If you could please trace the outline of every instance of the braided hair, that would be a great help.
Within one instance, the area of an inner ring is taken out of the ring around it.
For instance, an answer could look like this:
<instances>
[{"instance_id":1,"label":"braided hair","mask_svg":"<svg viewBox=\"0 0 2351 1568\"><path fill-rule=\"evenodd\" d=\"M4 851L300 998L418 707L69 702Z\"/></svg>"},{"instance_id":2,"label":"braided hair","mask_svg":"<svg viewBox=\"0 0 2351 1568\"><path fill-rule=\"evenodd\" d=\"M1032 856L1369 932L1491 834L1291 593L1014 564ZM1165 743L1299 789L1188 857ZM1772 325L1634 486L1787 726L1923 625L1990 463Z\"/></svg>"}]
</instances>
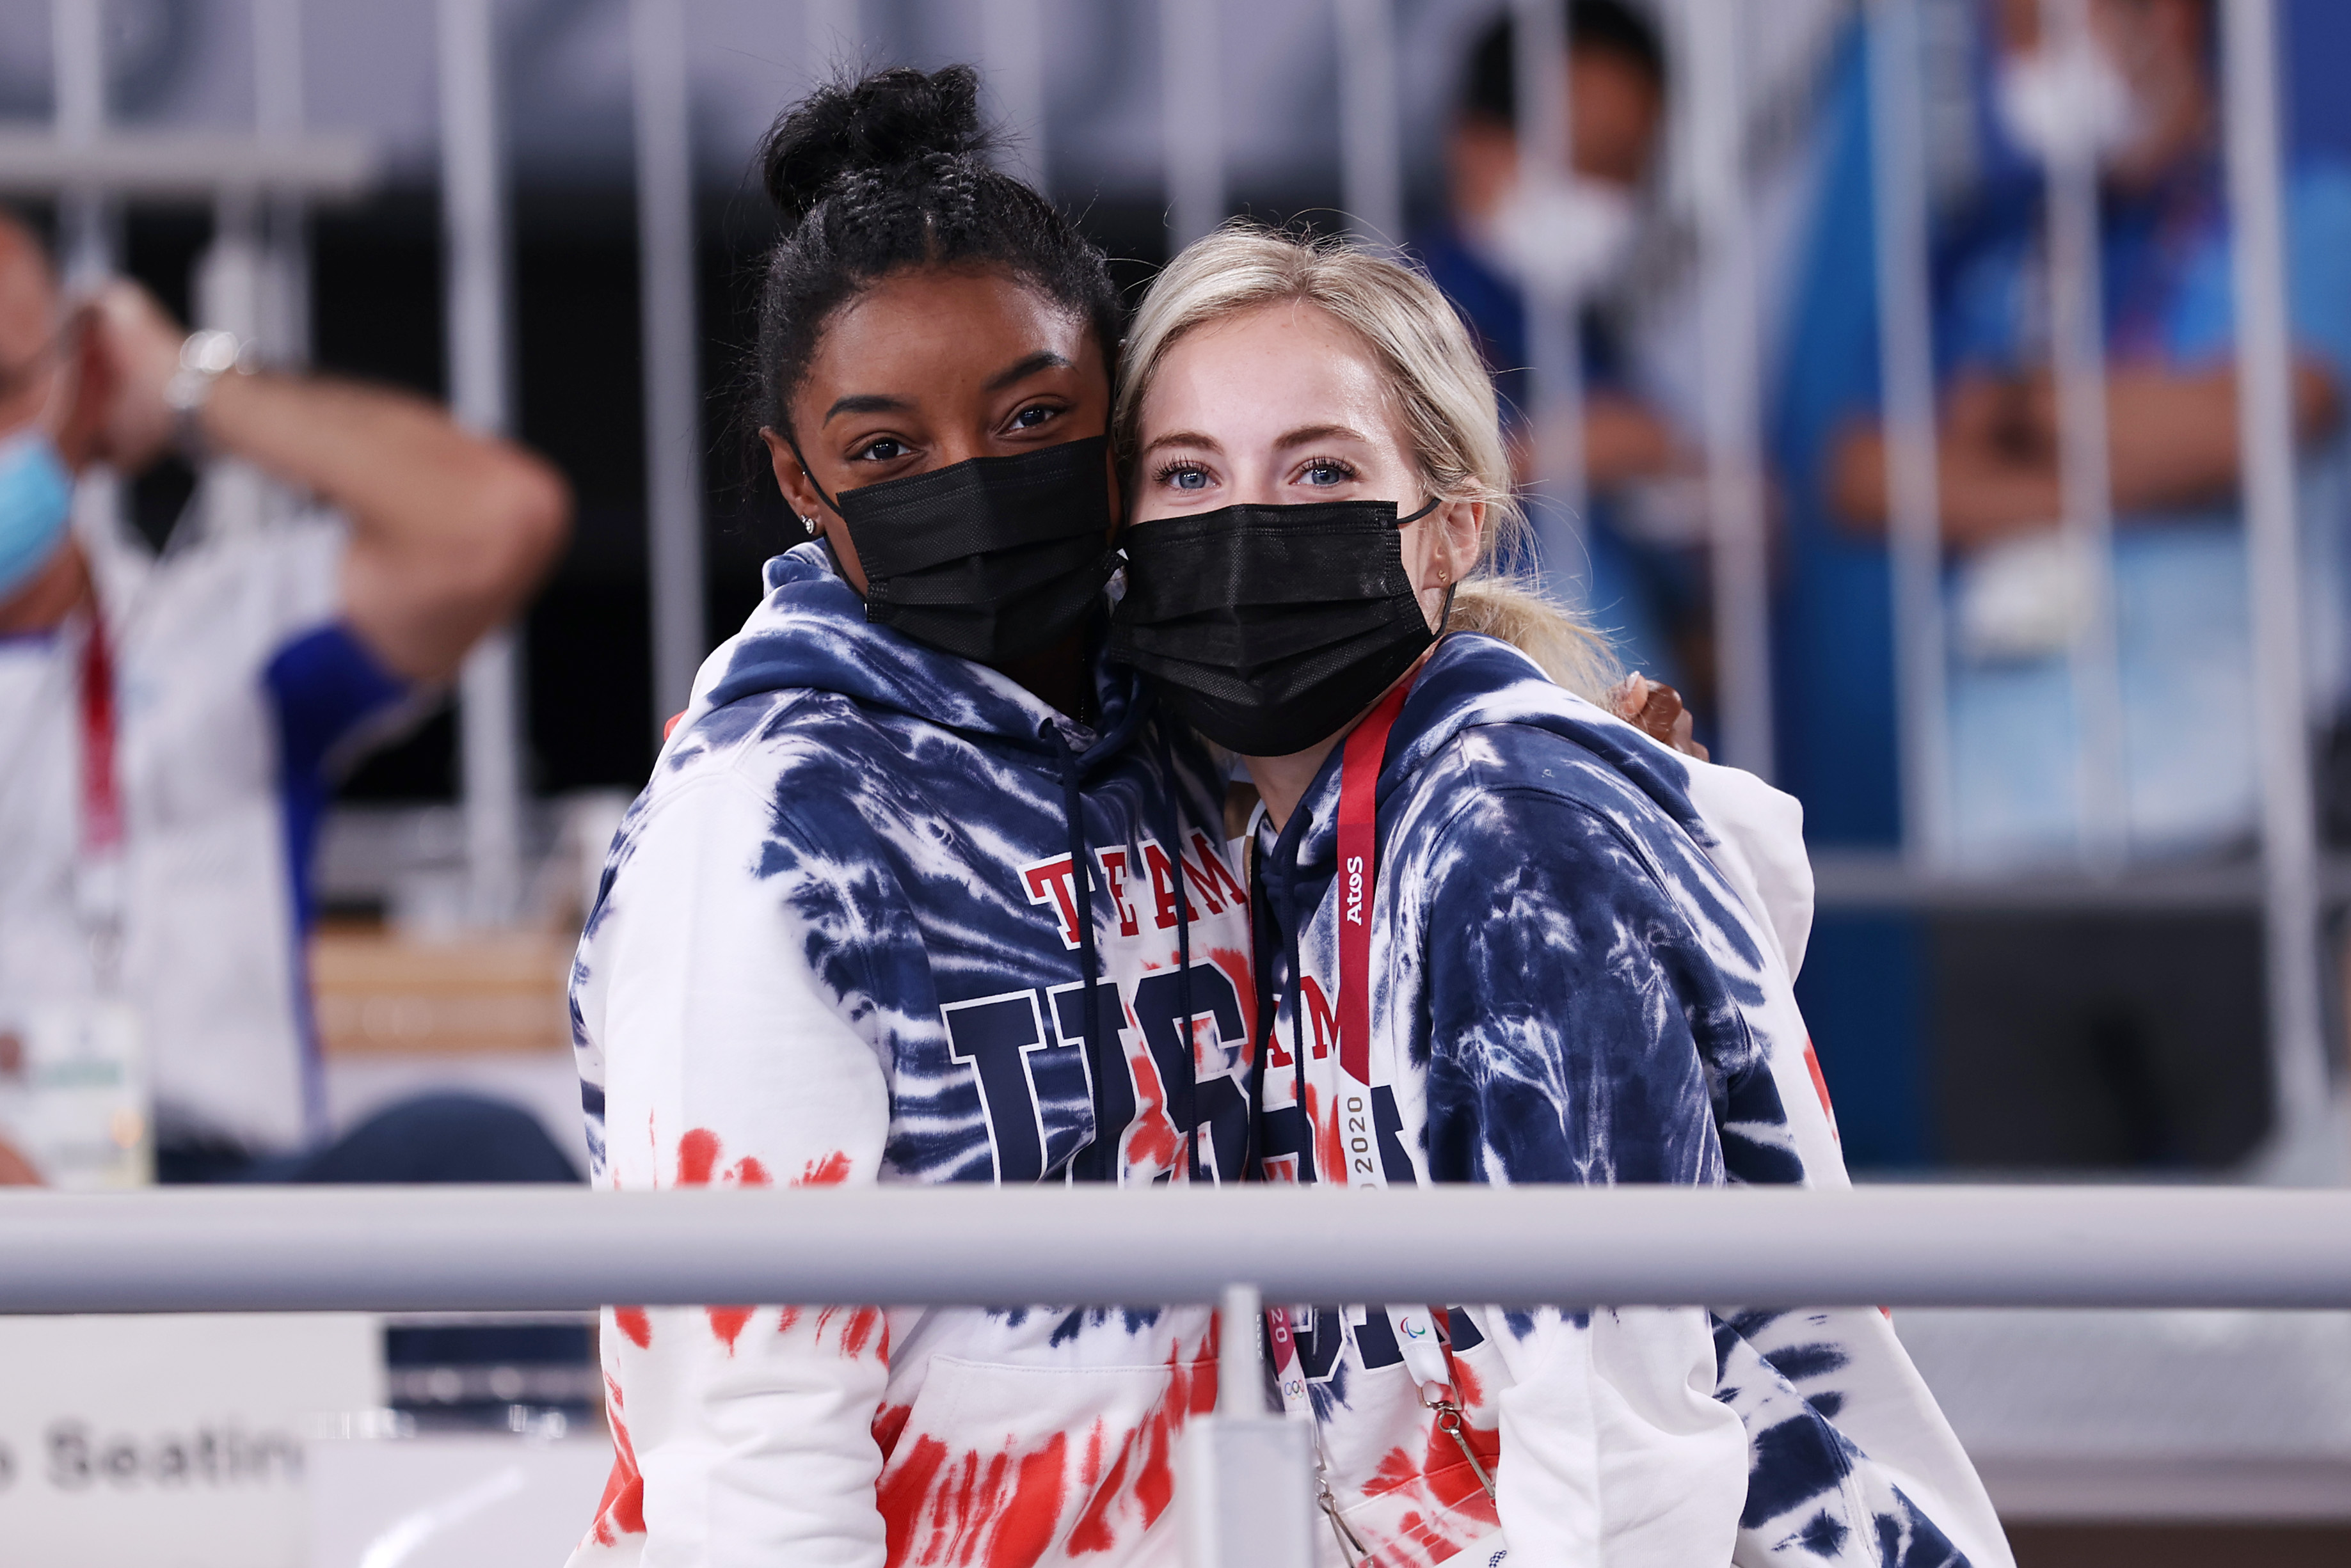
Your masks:
<instances>
[{"instance_id":1,"label":"braided hair","mask_svg":"<svg viewBox=\"0 0 2351 1568\"><path fill-rule=\"evenodd\" d=\"M783 221L783 231L768 255L758 316L757 423L789 429L789 408L831 317L867 287L893 272L911 267L1002 269L1089 324L1109 361L1118 342L1121 307L1103 257L1038 191L988 165L992 140L979 123L977 72L956 64L930 74L904 66L828 85L782 114L759 150L766 188Z\"/></svg>"}]
</instances>

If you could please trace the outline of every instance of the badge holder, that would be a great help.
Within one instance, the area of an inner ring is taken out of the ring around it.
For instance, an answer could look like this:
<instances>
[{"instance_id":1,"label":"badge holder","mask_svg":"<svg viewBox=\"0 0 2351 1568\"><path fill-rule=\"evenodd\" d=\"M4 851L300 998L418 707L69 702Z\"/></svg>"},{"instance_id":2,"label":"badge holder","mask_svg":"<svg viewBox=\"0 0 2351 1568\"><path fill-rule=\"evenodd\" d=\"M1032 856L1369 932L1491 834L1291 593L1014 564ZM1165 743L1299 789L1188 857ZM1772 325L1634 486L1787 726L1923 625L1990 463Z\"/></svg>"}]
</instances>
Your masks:
<instances>
[{"instance_id":1,"label":"badge holder","mask_svg":"<svg viewBox=\"0 0 2351 1568\"><path fill-rule=\"evenodd\" d=\"M0 1131L48 1185L63 1189L103 1189L148 1186L155 1174L143 1018L126 994L122 971L126 897L122 815L117 781L112 670L102 624L93 620L81 663L82 820L75 887L76 915L87 937L91 983L87 995L30 1004L13 1019L0 1019Z\"/></svg>"}]
</instances>

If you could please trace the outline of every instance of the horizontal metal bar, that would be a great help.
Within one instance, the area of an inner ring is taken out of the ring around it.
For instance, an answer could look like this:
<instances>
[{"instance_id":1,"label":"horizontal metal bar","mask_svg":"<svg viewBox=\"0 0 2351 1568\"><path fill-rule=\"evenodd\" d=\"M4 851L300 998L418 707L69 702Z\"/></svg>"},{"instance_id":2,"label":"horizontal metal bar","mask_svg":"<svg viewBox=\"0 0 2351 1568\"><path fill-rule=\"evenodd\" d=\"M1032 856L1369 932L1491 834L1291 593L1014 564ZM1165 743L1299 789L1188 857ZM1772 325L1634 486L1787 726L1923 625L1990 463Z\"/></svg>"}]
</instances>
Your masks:
<instances>
[{"instance_id":1,"label":"horizontal metal bar","mask_svg":"<svg viewBox=\"0 0 2351 1568\"><path fill-rule=\"evenodd\" d=\"M2264 894L2262 867L2252 860L2140 864L2111 876L2089 873L2062 863L2053 869L1936 872L1920 869L1896 854L1816 848L1812 854L1817 907L1822 909L1908 909L1992 912L2167 911L2261 910ZM2351 857L2322 857L2318 868L2320 898L2328 907L2351 903Z\"/></svg>"},{"instance_id":2,"label":"horizontal metal bar","mask_svg":"<svg viewBox=\"0 0 2351 1568\"><path fill-rule=\"evenodd\" d=\"M1094 1189L973 1188L611 1192L527 1188L227 1190L0 1195L0 1311L24 1313L263 1310L539 1310L617 1303L1211 1303L1230 1282L1255 1283L1268 1301L1642 1304L2351 1307L2351 1192L2210 1188L1879 1188L1832 1192L1788 1189L1458 1188L1367 1193L1326 1188Z\"/></svg>"},{"instance_id":3,"label":"horizontal metal bar","mask_svg":"<svg viewBox=\"0 0 2351 1568\"><path fill-rule=\"evenodd\" d=\"M329 200L355 197L372 185L380 171L376 151L364 137L316 131L298 137L261 137L241 132L110 130L92 140L63 140L46 131L0 130L0 194L46 194L63 191L95 192L132 198L209 201L225 189Z\"/></svg>"}]
</instances>

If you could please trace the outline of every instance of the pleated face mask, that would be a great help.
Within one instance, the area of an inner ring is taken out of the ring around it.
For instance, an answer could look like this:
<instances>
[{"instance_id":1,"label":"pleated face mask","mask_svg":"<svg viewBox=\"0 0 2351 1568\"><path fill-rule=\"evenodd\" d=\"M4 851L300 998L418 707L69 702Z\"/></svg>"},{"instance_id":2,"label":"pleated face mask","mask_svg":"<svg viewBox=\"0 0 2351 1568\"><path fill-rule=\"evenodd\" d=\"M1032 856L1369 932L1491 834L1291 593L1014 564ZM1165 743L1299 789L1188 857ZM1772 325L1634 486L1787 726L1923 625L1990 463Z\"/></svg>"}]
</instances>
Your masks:
<instances>
[{"instance_id":1,"label":"pleated face mask","mask_svg":"<svg viewBox=\"0 0 2351 1568\"><path fill-rule=\"evenodd\" d=\"M1107 437L1094 437L1004 457L984 457L822 497L841 516L866 576L867 618L933 648L993 667L1049 649L1082 625L1115 566L1106 465Z\"/></svg>"},{"instance_id":2,"label":"pleated face mask","mask_svg":"<svg viewBox=\"0 0 2351 1568\"><path fill-rule=\"evenodd\" d=\"M1126 593L1113 613L1111 653L1152 679L1164 701L1208 739L1243 755L1280 755L1306 749L1340 730L1406 670L1435 641L1402 558L1400 529L1436 508L1436 499L1401 519L1393 501L1346 501L1294 505L1239 505L1135 524L1121 539L1127 561Z\"/></svg>"}]
</instances>

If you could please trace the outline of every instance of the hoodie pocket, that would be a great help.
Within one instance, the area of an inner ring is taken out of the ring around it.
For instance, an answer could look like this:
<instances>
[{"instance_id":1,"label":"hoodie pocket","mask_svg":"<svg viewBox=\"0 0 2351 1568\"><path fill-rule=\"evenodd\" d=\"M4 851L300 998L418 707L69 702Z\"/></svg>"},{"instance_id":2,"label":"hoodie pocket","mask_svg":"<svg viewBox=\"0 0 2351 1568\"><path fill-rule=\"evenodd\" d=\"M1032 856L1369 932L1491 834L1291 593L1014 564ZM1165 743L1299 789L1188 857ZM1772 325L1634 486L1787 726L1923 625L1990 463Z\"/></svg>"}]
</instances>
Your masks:
<instances>
[{"instance_id":1,"label":"hoodie pocket","mask_svg":"<svg viewBox=\"0 0 2351 1568\"><path fill-rule=\"evenodd\" d=\"M1173 1497L1175 1444L1190 1416L1214 1407L1215 1381L1211 1359L1152 1366L1057 1367L987 1363L936 1355L878 1484L878 1500L887 1528L890 1567L930 1562L979 1562L1016 1568L1081 1559L1092 1568L1113 1568L1176 1558L1172 1529L1161 1528Z\"/></svg>"}]
</instances>

